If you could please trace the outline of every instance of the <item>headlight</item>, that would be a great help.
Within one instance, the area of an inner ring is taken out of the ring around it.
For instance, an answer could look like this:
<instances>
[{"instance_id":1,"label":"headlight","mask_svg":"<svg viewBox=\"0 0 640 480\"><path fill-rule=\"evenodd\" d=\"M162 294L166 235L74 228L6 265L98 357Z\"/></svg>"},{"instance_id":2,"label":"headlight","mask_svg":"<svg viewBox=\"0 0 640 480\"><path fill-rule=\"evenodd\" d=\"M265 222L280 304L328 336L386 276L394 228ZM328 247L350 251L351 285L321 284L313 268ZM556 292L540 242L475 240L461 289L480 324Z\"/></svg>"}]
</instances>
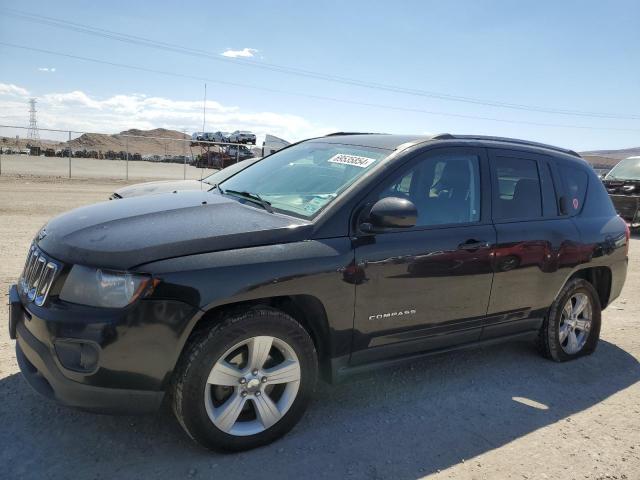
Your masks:
<instances>
[{"instance_id":1,"label":"headlight","mask_svg":"<svg viewBox=\"0 0 640 480\"><path fill-rule=\"evenodd\" d=\"M78 265L74 265L66 279L59 296L61 300L84 305L111 308L121 308L127 306L139 297L147 288L151 281L151 277L143 275L90 268Z\"/></svg>"}]
</instances>

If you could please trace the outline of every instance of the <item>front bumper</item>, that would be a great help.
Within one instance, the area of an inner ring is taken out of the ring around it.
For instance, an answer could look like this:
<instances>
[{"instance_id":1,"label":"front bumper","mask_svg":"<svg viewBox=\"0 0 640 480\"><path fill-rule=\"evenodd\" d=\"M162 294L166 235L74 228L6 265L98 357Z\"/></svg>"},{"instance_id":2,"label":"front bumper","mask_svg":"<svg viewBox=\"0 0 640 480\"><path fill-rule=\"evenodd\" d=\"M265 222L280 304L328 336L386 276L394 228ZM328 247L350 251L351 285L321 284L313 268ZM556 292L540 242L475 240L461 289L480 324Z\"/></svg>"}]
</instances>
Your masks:
<instances>
[{"instance_id":1,"label":"front bumper","mask_svg":"<svg viewBox=\"0 0 640 480\"><path fill-rule=\"evenodd\" d=\"M640 196L636 195L609 194L610 198L618 214L628 223L633 227L640 226Z\"/></svg>"},{"instance_id":2,"label":"front bumper","mask_svg":"<svg viewBox=\"0 0 640 480\"><path fill-rule=\"evenodd\" d=\"M163 400L164 392L108 388L85 385L66 378L56 364L48 348L31 334L21 321L17 326L16 356L23 376L27 382L34 390L50 400L54 400L63 405L89 411L104 413L122 413L131 414L148 413L158 410Z\"/></svg>"},{"instance_id":3,"label":"front bumper","mask_svg":"<svg viewBox=\"0 0 640 480\"><path fill-rule=\"evenodd\" d=\"M16 286L12 286L10 292L10 334L16 338L16 355L24 378L39 393L66 406L103 413L144 413L156 411L161 404L174 367L180 353L188 327L196 309L181 302L157 299L140 301L126 309L118 310L99 309L53 301L45 307L38 307L19 296Z\"/></svg>"}]
</instances>

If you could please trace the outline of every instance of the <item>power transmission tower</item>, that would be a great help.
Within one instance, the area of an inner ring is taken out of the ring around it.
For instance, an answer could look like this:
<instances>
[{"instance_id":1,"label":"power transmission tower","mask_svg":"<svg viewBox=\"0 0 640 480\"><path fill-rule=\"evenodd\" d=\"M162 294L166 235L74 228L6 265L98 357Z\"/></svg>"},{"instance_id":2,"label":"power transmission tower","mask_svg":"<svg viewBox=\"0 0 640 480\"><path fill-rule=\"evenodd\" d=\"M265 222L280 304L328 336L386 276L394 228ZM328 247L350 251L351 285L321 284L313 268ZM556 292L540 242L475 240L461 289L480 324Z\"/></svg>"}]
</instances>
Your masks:
<instances>
[{"instance_id":1,"label":"power transmission tower","mask_svg":"<svg viewBox=\"0 0 640 480\"><path fill-rule=\"evenodd\" d=\"M37 121L36 99L32 98L29 100L30 108L29 112L30 114L29 120L28 139L28 146L40 146L40 137Z\"/></svg>"}]
</instances>

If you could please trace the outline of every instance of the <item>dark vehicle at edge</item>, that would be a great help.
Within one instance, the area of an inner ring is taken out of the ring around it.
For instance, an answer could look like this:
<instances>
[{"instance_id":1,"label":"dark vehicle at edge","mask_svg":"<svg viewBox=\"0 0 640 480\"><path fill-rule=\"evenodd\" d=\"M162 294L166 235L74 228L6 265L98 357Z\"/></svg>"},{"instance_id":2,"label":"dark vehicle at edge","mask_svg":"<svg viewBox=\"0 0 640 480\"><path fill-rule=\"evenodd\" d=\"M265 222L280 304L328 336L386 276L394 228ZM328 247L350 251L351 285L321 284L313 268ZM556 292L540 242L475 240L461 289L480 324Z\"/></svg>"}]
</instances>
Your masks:
<instances>
[{"instance_id":1,"label":"dark vehicle at edge","mask_svg":"<svg viewBox=\"0 0 640 480\"><path fill-rule=\"evenodd\" d=\"M633 228L640 227L640 157L636 156L627 158L621 161L612 169L606 175L603 180L606 189L618 214Z\"/></svg>"},{"instance_id":2,"label":"dark vehicle at edge","mask_svg":"<svg viewBox=\"0 0 640 480\"><path fill-rule=\"evenodd\" d=\"M626 276L630 230L614 210L603 185L591 168L573 151L519 140L445 134L429 137L371 134L344 134L313 139L283 149L221 183L216 189L139 197L83 207L52 219L34 238L21 279L10 290L10 333L23 375L36 391L67 406L102 412L146 412L156 410L167 396L178 420L191 437L206 447L239 450L261 446L286 433L301 417L312 395L317 375L331 381L362 371L425 355L502 340L535 339L545 357L560 362L592 353L598 343L602 310L620 295Z\"/></svg>"}]
</instances>

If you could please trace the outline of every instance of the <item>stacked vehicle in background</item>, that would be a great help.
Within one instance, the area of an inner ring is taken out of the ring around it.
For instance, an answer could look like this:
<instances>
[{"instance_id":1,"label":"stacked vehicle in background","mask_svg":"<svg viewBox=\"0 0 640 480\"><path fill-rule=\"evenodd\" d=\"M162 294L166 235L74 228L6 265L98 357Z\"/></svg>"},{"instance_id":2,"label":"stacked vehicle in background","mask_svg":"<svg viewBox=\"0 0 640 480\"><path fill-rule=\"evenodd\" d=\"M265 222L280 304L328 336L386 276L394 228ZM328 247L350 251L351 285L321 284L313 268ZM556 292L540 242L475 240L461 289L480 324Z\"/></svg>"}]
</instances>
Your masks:
<instances>
[{"instance_id":1,"label":"stacked vehicle in background","mask_svg":"<svg viewBox=\"0 0 640 480\"><path fill-rule=\"evenodd\" d=\"M237 130L229 135L229 142L232 143L251 144L256 145L256 136L254 133L247 131L241 131Z\"/></svg>"},{"instance_id":2,"label":"stacked vehicle in background","mask_svg":"<svg viewBox=\"0 0 640 480\"><path fill-rule=\"evenodd\" d=\"M640 156L636 156L627 158L621 161L604 177L603 182L615 208L619 215L633 228L640 227Z\"/></svg>"}]
</instances>

